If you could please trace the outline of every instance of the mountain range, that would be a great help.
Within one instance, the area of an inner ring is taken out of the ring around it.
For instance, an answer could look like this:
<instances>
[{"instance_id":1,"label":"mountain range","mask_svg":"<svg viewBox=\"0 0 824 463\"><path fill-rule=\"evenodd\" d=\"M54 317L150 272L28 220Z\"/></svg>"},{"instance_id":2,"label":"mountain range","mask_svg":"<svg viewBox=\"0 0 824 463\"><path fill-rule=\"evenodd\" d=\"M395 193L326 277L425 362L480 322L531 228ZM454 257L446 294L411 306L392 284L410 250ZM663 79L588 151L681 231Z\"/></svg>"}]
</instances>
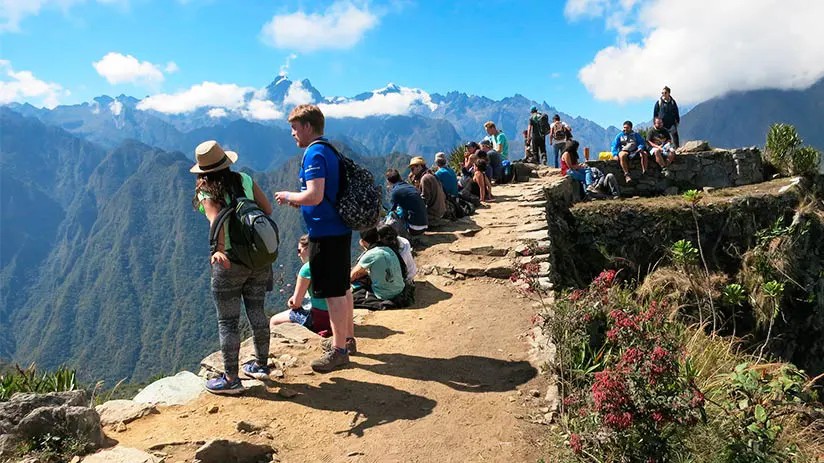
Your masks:
<instances>
[{"instance_id":1,"label":"mountain range","mask_svg":"<svg viewBox=\"0 0 824 463\"><path fill-rule=\"evenodd\" d=\"M0 108L0 326L0 358L52 368L65 363L78 368L84 380L104 379L110 384L124 378L134 382L181 368L193 368L198 360L217 347L216 322L209 293L205 219L191 208L193 147L205 139L215 139L240 153L238 167L251 173L266 193L296 187L301 150L296 147L283 115L300 102L319 103L327 115L327 135L347 154L367 166L380 182L386 167L404 169L413 154L430 158L435 151L446 151L463 142L484 137L483 122L491 119L510 136L512 160L518 158L523 146L518 132L524 129L529 106L536 105L547 113L561 113L583 145L606 149L616 131L518 95L498 100L451 91L444 95L393 85L349 97L325 97L306 80L294 82L281 75L265 88L245 95L244 108L200 107L186 113L166 113L146 107L147 99L101 96L88 103L45 109L17 103ZM762 145L769 123L781 121L794 124L808 143L823 149L824 82L802 91L762 91L734 94L701 103L682 117L682 139L701 138L717 146ZM297 210L277 207L274 214L283 239L277 274L284 293L274 292L267 301L268 311L280 310L299 263L293 251L303 227ZM250 117L251 102L265 107L278 118L258 119Z\"/></svg>"}]
</instances>

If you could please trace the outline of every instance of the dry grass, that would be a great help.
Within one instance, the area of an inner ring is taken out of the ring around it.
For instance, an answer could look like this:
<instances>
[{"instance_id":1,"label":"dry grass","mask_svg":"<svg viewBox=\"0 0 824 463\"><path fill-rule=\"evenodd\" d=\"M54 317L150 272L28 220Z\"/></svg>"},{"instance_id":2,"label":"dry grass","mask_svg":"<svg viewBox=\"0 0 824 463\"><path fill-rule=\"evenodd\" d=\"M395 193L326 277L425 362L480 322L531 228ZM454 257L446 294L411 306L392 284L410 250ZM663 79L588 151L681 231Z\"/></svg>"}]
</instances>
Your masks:
<instances>
[{"instance_id":1,"label":"dry grass","mask_svg":"<svg viewBox=\"0 0 824 463\"><path fill-rule=\"evenodd\" d=\"M670 315L671 320L675 318L686 310L692 308L697 308L698 303L710 306L707 302L710 298L714 301L720 300L723 287L730 281L726 275L719 273L710 274L709 281L696 266L691 276L674 267L665 266L657 268L645 278L641 286L636 290L636 294L643 300L665 300L672 304L673 309Z\"/></svg>"}]
</instances>

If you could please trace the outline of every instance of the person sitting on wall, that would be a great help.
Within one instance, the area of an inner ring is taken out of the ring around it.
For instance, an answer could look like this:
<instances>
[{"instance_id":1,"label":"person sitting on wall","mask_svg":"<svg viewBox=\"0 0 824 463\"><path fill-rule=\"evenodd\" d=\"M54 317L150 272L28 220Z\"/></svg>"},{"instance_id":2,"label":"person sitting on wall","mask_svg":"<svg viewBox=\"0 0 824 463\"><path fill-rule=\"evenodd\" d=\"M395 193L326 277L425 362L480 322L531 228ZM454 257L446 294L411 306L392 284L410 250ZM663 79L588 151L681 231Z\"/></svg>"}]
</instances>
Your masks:
<instances>
[{"instance_id":1,"label":"person sitting on wall","mask_svg":"<svg viewBox=\"0 0 824 463\"><path fill-rule=\"evenodd\" d=\"M388 308L403 307L407 301L397 299L403 295L406 284L406 269L399 252L397 239L390 239L386 242L381 241L381 235L375 227L361 232L359 243L364 252L358 259L357 264L351 269L350 278L352 283L354 307L380 310Z\"/></svg>"},{"instance_id":2,"label":"person sitting on wall","mask_svg":"<svg viewBox=\"0 0 824 463\"><path fill-rule=\"evenodd\" d=\"M385 173L390 199L389 213L386 219L386 223L392 225L401 236L420 235L428 229L427 211L425 202L416 188L403 181L397 169L388 169Z\"/></svg>"},{"instance_id":3,"label":"person sitting on wall","mask_svg":"<svg viewBox=\"0 0 824 463\"><path fill-rule=\"evenodd\" d=\"M459 195L457 175L448 165L446 154L442 152L438 152L435 156L435 165L437 169L435 170L434 174L441 184L445 193L449 196L453 197Z\"/></svg>"},{"instance_id":4,"label":"person sitting on wall","mask_svg":"<svg viewBox=\"0 0 824 463\"><path fill-rule=\"evenodd\" d=\"M611 173L604 174L600 169L593 167L590 170L590 177L593 182L586 187L586 197L589 199L616 199L620 197L620 190L615 176Z\"/></svg>"},{"instance_id":5,"label":"person sitting on wall","mask_svg":"<svg viewBox=\"0 0 824 463\"><path fill-rule=\"evenodd\" d=\"M490 178L493 182L497 183L500 182L503 172L502 156L494 148L493 150L492 141L485 139L480 143L481 147L481 150L486 152L486 154L492 174Z\"/></svg>"},{"instance_id":6,"label":"person sitting on wall","mask_svg":"<svg viewBox=\"0 0 824 463\"><path fill-rule=\"evenodd\" d=\"M626 183L631 183L633 180L629 172L629 159L634 159L640 156L641 160L642 173L646 173L647 162L645 141L641 135L633 131L633 122L626 120L623 125L623 131L617 134L612 144L612 152L613 158L618 158L623 171Z\"/></svg>"},{"instance_id":7,"label":"person sitting on wall","mask_svg":"<svg viewBox=\"0 0 824 463\"><path fill-rule=\"evenodd\" d=\"M649 146L649 152L655 159L665 173L667 168L675 159L676 153L675 148L671 142L671 132L665 128L661 118L656 117L654 120L654 126L649 131L647 135L647 142Z\"/></svg>"},{"instance_id":8,"label":"person sitting on wall","mask_svg":"<svg viewBox=\"0 0 824 463\"><path fill-rule=\"evenodd\" d=\"M588 165L579 163L579 156L578 154L579 142L575 140L568 140L565 144L561 158L562 160L568 167L566 175L580 182L584 188L585 187L592 183L591 171Z\"/></svg>"},{"instance_id":9,"label":"person sitting on wall","mask_svg":"<svg viewBox=\"0 0 824 463\"><path fill-rule=\"evenodd\" d=\"M309 259L309 235L302 235L299 240L297 250L299 258L303 264L298 273L293 294L288 300L287 304L290 309L274 315L270 320L270 329L274 329L275 325L292 322L301 325L324 337L331 336L332 332L326 299L316 298L312 289ZM303 298L308 294L308 299Z\"/></svg>"},{"instance_id":10,"label":"person sitting on wall","mask_svg":"<svg viewBox=\"0 0 824 463\"><path fill-rule=\"evenodd\" d=\"M409 179L412 184L419 192L426 206L427 212L427 220L429 228L438 226L443 224L443 220L446 210L446 195L440 183L433 173L427 168L426 163L423 157L418 156L411 159L409 165L410 172Z\"/></svg>"}]
</instances>

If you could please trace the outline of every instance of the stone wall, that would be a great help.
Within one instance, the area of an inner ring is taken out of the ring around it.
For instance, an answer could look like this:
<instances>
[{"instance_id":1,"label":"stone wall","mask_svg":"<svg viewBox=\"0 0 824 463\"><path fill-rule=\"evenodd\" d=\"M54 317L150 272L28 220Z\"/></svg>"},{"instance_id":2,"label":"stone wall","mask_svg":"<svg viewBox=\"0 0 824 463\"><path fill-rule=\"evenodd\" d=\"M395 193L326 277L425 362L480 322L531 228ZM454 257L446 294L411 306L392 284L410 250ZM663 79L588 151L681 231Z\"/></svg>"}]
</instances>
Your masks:
<instances>
[{"instance_id":1,"label":"stone wall","mask_svg":"<svg viewBox=\"0 0 824 463\"><path fill-rule=\"evenodd\" d=\"M628 186L624 181L623 172L617 160L605 161L587 161L588 166L596 167L605 173L613 173L619 181L623 196L655 196L665 194L675 194L691 189L701 189L705 187L720 188L764 182L764 167L762 163L761 153L756 147L727 150L713 150L676 154L676 159L665 174L654 160L650 157L647 172L642 175L640 159L630 160L630 173L635 181Z\"/></svg>"}]
</instances>

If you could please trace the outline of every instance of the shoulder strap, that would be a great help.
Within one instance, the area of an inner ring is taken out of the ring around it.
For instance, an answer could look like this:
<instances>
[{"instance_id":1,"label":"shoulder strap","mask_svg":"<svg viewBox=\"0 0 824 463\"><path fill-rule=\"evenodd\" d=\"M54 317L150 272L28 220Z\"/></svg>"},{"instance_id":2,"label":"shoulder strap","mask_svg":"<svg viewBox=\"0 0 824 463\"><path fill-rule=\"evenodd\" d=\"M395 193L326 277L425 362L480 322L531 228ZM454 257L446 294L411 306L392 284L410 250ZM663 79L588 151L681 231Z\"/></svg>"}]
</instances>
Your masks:
<instances>
[{"instance_id":1,"label":"shoulder strap","mask_svg":"<svg viewBox=\"0 0 824 463\"><path fill-rule=\"evenodd\" d=\"M233 200L231 205L225 207L221 210L216 218L212 223L210 227L209 237L210 241L210 255L215 253L217 251L217 247L219 234L226 221L234 210L235 201Z\"/></svg>"}]
</instances>

